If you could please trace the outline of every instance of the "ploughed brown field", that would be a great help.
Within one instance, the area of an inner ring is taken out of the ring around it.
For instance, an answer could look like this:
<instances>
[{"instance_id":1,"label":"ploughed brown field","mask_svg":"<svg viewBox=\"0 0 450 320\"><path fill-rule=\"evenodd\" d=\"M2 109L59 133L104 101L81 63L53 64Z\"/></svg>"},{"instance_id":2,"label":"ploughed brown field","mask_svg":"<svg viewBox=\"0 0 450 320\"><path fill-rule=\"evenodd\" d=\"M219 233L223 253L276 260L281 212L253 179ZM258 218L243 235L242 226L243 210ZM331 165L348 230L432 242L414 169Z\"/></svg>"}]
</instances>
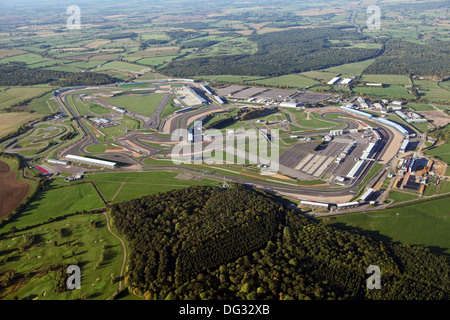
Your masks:
<instances>
[{"instance_id":1,"label":"ploughed brown field","mask_svg":"<svg viewBox=\"0 0 450 320\"><path fill-rule=\"evenodd\" d=\"M16 172L11 172L9 166L5 163L0 161L0 218L2 218L9 214L26 196L30 188L29 184L16 180Z\"/></svg>"}]
</instances>

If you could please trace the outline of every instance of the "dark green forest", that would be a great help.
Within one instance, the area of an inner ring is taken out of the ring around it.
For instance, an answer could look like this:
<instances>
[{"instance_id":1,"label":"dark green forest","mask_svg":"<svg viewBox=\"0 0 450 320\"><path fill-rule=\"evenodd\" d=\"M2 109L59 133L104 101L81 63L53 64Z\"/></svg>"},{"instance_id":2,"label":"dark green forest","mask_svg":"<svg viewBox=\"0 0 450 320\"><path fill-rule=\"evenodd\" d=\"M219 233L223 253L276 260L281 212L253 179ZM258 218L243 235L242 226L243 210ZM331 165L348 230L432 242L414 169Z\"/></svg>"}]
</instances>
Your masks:
<instances>
[{"instance_id":1,"label":"dark green forest","mask_svg":"<svg viewBox=\"0 0 450 320\"><path fill-rule=\"evenodd\" d=\"M272 195L241 185L234 185L229 188L207 187L194 187L152 195L115 205L111 209L113 226L130 242L130 260L125 282L130 292L148 299L168 300L207 299L262 299L277 300L316 299L448 299L450 291L449 275L450 269L450 257L431 253L428 249L377 241L357 233L335 229L305 217L300 213L286 208ZM366 289L367 269L371 265L378 265L382 271L380 291Z\"/></svg>"},{"instance_id":2,"label":"dark green forest","mask_svg":"<svg viewBox=\"0 0 450 320\"><path fill-rule=\"evenodd\" d=\"M369 74L386 74L387 70L391 74L412 74L418 76L435 76L441 79L445 79L450 77L450 48L447 42L435 41L427 45L418 44L399 40L390 40L385 44L386 48L385 53L366 69L364 73Z\"/></svg>"},{"instance_id":3,"label":"dark green forest","mask_svg":"<svg viewBox=\"0 0 450 320\"><path fill-rule=\"evenodd\" d=\"M314 29L291 30L260 35L251 35L247 40L256 42L258 46L258 52L253 55L236 55L189 59L189 64L182 60L176 60L160 70L165 74L173 76L223 75L276 76L325 68L369 59L380 55L383 50L372 49L348 48L348 45L330 42L329 40L367 40L367 38L355 32L349 31L343 31L337 28L318 28Z\"/></svg>"},{"instance_id":4,"label":"dark green forest","mask_svg":"<svg viewBox=\"0 0 450 320\"><path fill-rule=\"evenodd\" d=\"M9 63L0 65L0 86L24 86L42 84L49 84L63 87L68 86L95 85L110 84L119 81L119 80L108 75L104 74L91 72L77 73L59 71L49 70L38 68L27 68L24 63Z\"/></svg>"}]
</instances>

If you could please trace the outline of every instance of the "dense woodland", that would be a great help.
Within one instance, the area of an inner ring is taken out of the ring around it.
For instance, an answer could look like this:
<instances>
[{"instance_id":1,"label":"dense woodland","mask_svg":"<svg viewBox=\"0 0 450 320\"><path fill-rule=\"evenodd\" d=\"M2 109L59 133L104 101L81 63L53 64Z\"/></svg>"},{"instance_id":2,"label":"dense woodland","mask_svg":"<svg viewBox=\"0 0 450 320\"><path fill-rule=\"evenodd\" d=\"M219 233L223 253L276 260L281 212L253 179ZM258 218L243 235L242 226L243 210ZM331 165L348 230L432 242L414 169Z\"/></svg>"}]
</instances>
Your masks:
<instances>
[{"instance_id":1,"label":"dense woodland","mask_svg":"<svg viewBox=\"0 0 450 320\"><path fill-rule=\"evenodd\" d=\"M130 291L147 299L303 299L448 299L450 292L449 274L450 270L450 258L433 253L427 249L380 242L359 234L335 229L309 219L283 206L271 195L239 185L234 185L230 188L195 187L153 195L115 205L111 209L113 225L130 243L130 261L125 281ZM378 265L382 271L381 290L366 290L367 268L371 265Z\"/></svg>"},{"instance_id":2,"label":"dense woodland","mask_svg":"<svg viewBox=\"0 0 450 320\"><path fill-rule=\"evenodd\" d=\"M104 74L91 72L77 73L49 70L38 68L27 68L24 63L9 63L0 65L0 86L24 86L42 84L48 83L55 86L66 86L95 85L110 84L119 81L119 80Z\"/></svg>"},{"instance_id":3,"label":"dense woodland","mask_svg":"<svg viewBox=\"0 0 450 320\"><path fill-rule=\"evenodd\" d=\"M365 74L386 74L387 72L391 74L412 74L416 76L435 76L441 79L445 79L450 77L450 48L447 42L436 41L427 45L418 44L409 42L392 39L385 44L386 48L385 52L381 57L377 58L375 62L365 70Z\"/></svg>"},{"instance_id":4,"label":"dense woodland","mask_svg":"<svg viewBox=\"0 0 450 320\"><path fill-rule=\"evenodd\" d=\"M354 48L348 48L345 44L333 43L328 40L361 40L367 38L355 32L345 31L335 28L317 28L313 29L291 30L260 35L255 34L250 36L247 40L256 42L258 46L258 52L253 55L232 55L190 59L188 63L181 60L174 61L160 70L165 74L182 77L196 75L211 75L224 74L258 76L277 76L285 74L295 73L318 69L370 59L381 54L383 50Z\"/></svg>"}]
</instances>

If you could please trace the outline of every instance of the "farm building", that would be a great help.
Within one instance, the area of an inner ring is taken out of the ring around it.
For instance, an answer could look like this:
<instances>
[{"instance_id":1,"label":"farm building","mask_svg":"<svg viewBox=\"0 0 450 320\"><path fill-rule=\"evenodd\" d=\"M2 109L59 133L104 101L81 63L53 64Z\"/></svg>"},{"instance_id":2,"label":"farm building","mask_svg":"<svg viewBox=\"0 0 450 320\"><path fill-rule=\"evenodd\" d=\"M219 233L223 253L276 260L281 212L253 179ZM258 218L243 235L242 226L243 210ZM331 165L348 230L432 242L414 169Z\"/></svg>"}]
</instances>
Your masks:
<instances>
[{"instance_id":1,"label":"farm building","mask_svg":"<svg viewBox=\"0 0 450 320\"><path fill-rule=\"evenodd\" d=\"M341 78L340 77L336 77L332 79L327 83L330 85L336 84Z\"/></svg>"},{"instance_id":2,"label":"farm building","mask_svg":"<svg viewBox=\"0 0 450 320\"><path fill-rule=\"evenodd\" d=\"M381 83L366 83L366 86L377 87L383 87L383 84Z\"/></svg>"},{"instance_id":3,"label":"farm building","mask_svg":"<svg viewBox=\"0 0 450 320\"><path fill-rule=\"evenodd\" d=\"M344 79L339 83L345 85L351 84L350 83L354 80L350 78L346 78Z\"/></svg>"}]
</instances>

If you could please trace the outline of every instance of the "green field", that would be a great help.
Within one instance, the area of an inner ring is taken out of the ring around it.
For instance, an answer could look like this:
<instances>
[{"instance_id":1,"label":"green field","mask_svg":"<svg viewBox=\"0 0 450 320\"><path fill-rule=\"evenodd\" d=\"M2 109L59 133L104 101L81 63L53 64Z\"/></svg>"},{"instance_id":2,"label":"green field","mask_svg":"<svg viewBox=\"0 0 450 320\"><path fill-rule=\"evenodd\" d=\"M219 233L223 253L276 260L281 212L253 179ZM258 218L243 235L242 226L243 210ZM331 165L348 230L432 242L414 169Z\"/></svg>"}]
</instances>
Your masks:
<instances>
[{"instance_id":1,"label":"green field","mask_svg":"<svg viewBox=\"0 0 450 320\"><path fill-rule=\"evenodd\" d=\"M434 148L426 152L427 155L432 156L441 160L449 164L450 164L450 144L444 144L442 145Z\"/></svg>"},{"instance_id":2,"label":"green field","mask_svg":"<svg viewBox=\"0 0 450 320\"><path fill-rule=\"evenodd\" d=\"M380 98L390 99L390 100L394 99L398 99L405 98L415 99L415 96L409 93L403 86L399 85L389 85L386 87L381 88L375 87L357 87L353 88L353 91L358 94L364 94L362 95L372 96Z\"/></svg>"},{"instance_id":3,"label":"green field","mask_svg":"<svg viewBox=\"0 0 450 320\"><path fill-rule=\"evenodd\" d=\"M18 55L5 58L1 59L0 63L17 62L23 62L28 65L31 66L34 64L43 63L53 64L57 64L59 62L49 60L49 59L44 58L39 55L31 53L25 53L27 54Z\"/></svg>"},{"instance_id":4,"label":"green field","mask_svg":"<svg viewBox=\"0 0 450 320\"><path fill-rule=\"evenodd\" d=\"M121 243L108 232L106 224L106 218L102 215L79 215L68 217L60 221L50 223L21 232L17 232L9 238L3 238L0 242L0 249L3 259L9 259L7 264L0 264L0 277L7 272L14 272L18 279L26 275L30 276L24 278L19 286L6 287L0 294L0 298L6 294L5 300L22 299L29 300L33 299L42 300L69 300L87 297L94 299L107 300L118 288L118 278L121 270L123 251ZM66 291L60 293L56 293L56 271L51 271L50 266L57 264L68 265L74 264L82 266L82 277L81 282L82 290ZM23 248L25 235L34 237L33 245Z\"/></svg>"},{"instance_id":5,"label":"green field","mask_svg":"<svg viewBox=\"0 0 450 320\"><path fill-rule=\"evenodd\" d=\"M156 171L148 172L102 173L90 174L87 178L93 181L106 201L115 203L125 201L160 192L178 189L194 185L217 185L217 182L209 179L195 180L196 179L184 180L176 177L180 174L175 172Z\"/></svg>"},{"instance_id":6,"label":"green field","mask_svg":"<svg viewBox=\"0 0 450 320\"><path fill-rule=\"evenodd\" d=\"M434 111L435 109L431 106L427 104L416 104L408 103L407 106L416 111Z\"/></svg>"},{"instance_id":7,"label":"green field","mask_svg":"<svg viewBox=\"0 0 450 320\"><path fill-rule=\"evenodd\" d=\"M17 228L38 224L67 214L79 212L86 210L92 210L104 207L105 205L98 194L90 182L85 184L80 184L64 187L55 188L39 193L37 197L27 208L24 212L18 215L12 221L0 228L0 232L4 232L14 226Z\"/></svg>"},{"instance_id":8,"label":"green field","mask_svg":"<svg viewBox=\"0 0 450 320\"><path fill-rule=\"evenodd\" d=\"M165 93L160 93L156 94L143 94L129 95L113 98L108 101L112 104L142 115L151 116L165 96Z\"/></svg>"},{"instance_id":9,"label":"green field","mask_svg":"<svg viewBox=\"0 0 450 320\"><path fill-rule=\"evenodd\" d=\"M256 80L262 79L261 77L253 76L245 76L225 75L215 75L211 76L199 76L195 77L195 76L192 78L207 81L212 81L228 83L235 83L252 82Z\"/></svg>"},{"instance_id":10,"label":"green field","mask_svg":"<svg viewBox=\"0 0 450 320\"><path fill-rule=\"evenodd\" d=\"M336 73L332 72L320 71L309 71L307 72L301 73L301 75L309 78L314 79L321 82L327 83L336 76Z\"/></svg>"},{"instance_id":11,"label":"green field","mask_svg":"<svg viewBox=\"0 0 450 320\"><path fill-rule=\"evenodd\" d=\"M410 192L394 191L394 190L389 193L388 199L390 199L397 203L398 202L402 202L406 201L415 200L417 199L419 195L418 194L408 193Z\"/></svg>"},{"instance_id":12,"label":"green field","mask_svg":"<svg viewBox=\"0 0 450 320\"><path fill-rule=\"evenodd\" d=\"M422 80L414 80L415 85L419 88L418 90L420 98L427 101L436 102L441 102L450 103L450 90L440 87L438 82Z\"/></svg>"},{"instance_id":13,"label":"green field","mask_svg":"<svg viewBox=\"0 0 450 320\"><path fill-rule=\"evenodd\" d=\"M360 80L364 82L374 83L378 83L394 85L411 85L411 83L408 76L400 75L391 75L387 74L379 75L375 75L363 74Z\"/></svg>"},{"instance_id":14,"label":"green field","mask_svg":"<svg viewBox=\"0 0 450 320\"><path fill-rule=\"evenodd\" d=\"M309 78L296 74L288 75L277 77L253 81L251 82L260 85L264 85L278 87L288 87L302 89L306 87L311 86L318 84L318 82Z\"/></svg>"},{"instance_id":15,"label":"green field","mask_svg":"<svg viewBox=\"0 0 450 320\"><path fill-rule=\"evenodd\" d=\"M51 90L51 88L47 87L10 87L8 88L0 88L0 111L5 109L9 107L14 104L21 102L25 100L34 98L43 94ZM44 112L48 114L48 111Z\"/></svg>"},{"instance_id":16,"label":"green field","mask_svg":"<svg viewBox=\"0 0 450 320\"><path fill-rule=\"evenodd\" d=\"M363 73L363 71L375 61L375 59L371 59L369 60L346 64L321 70L322 71L328 72L336 74L335 76L339 74L342 75L359 75Z\"/></svg>"},{"instance_id":17,"label":"green field","mask_svg":"<svg viewBox=\"0 0 450 320\"><path fill-rule=\"evenodd\" d=\"M109 70L115 70L128 72L135 73L142 73L145 68L147 67L138 65L125 62L118 61L114 61L112 62L107 63L101 67L96 69L96 71L100 71L98 72Z\"/></svg>"},{"instance_id":18,"label":"green field","mask_svg":"<svg viewBox=\"0 0 450 320\"><path fill-rule=\"evenodd\" d=\"M376 238L384 239L388 238L393 241L407 244L431 247L435 250L450 254L450 234L448 231L450 227L450 217L447 210L449 201L449 198L440 199L399 208L366 213L361 213L338 216L330 224L339 226L339 228L357 228L361 230L360 232L370 234Z\"/></svg>"}]
</instances>

